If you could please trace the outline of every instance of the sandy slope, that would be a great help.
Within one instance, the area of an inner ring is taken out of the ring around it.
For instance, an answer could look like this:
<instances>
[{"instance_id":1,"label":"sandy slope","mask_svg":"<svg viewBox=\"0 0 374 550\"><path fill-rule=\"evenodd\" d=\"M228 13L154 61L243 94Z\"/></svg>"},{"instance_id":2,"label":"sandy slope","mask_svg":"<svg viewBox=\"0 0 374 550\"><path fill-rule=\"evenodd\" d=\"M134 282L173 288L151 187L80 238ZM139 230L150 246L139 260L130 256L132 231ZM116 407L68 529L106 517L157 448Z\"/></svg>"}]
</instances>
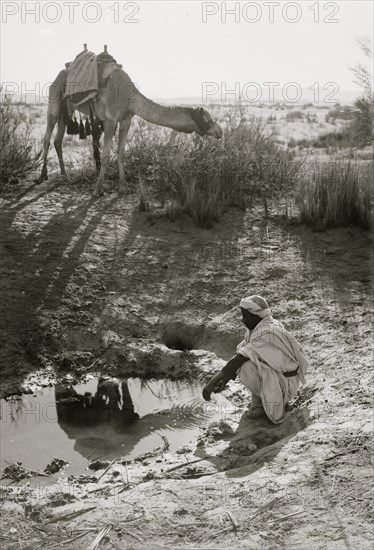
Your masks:
<instances>
[{"instance_id":1,"label":"sandy slope","mask_svg":"<svg viewBox=\"0 0 374 550\"><path fill-rule=\"evenodd\" d=\"M307 385L297 405L280 428L264 421L248 422L244 414L248 399L244 389L233 383L227 394L233 401L233 411L223 411L224 425L207 430L195 447L179 454L164 452L137 464L115 463L99 483L90 486L68 483L63 475L58 484L38 492L3 488L5 499L2 529L2 548L23 548L50 547L58 541L74 538L73 527L91 528L117 521L125 530L112 529L108 536L121 548L252 548L349 549L372 548L370 482L372 472L369 454L373 420L370 413L372 340L370 318L371 272L369 235L353 228L316 233L278 221L265 221L257 212L233 210L212 230L197 230L187 218L174 223L137 213L135 198L113 193L93 202L88 191L51 182L38 187L29 184L4 197L1 206L2 259L1 350L5 394L22 387L31 389L70 373L79 380L87 368L112 374L179 377L190 375L203 378L216 371L232 353L243 332L235 305L244 293L259 293L267 297L275 313L302 342L312 362ZM90 506L97 508L66 522L47 524L48 518ZM92 530L75 542L67 542L63 548L86 548L96 535ZM166 347L183 339L193 348L188 354ZM169 468L201 458L201 461L166 473ZM64 492L73 495L74 502L65 505ZM60 506L51 508L52 494L54 498ZM49 526L44 533L33 528Z\"/></svg>"}]
</instances>

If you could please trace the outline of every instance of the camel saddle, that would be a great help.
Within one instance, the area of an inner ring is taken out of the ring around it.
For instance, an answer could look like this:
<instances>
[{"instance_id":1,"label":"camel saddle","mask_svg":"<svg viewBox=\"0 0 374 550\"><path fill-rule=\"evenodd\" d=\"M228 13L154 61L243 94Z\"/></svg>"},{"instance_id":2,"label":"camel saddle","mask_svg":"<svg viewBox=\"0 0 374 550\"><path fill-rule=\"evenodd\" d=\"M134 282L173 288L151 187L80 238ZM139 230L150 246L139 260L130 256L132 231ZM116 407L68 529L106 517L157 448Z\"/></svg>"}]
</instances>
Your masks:
<instances>
[{"instance_id":1,"label":"camel saddle","mask_svg":"<svg viewBox=\"0 0 374 550\"><path fill-rule=\"evenodd\" d=\"M64 97L70 100L73 109L84 103L97 97L101 88L104 87L114 70L122 68L122 65L117 64L116 60L108 53L105 46L105 51L98 55L96 55L92 52L85 50L78 55L73 62L66 63L67 74Z\"/></svg>"}]
</instances>

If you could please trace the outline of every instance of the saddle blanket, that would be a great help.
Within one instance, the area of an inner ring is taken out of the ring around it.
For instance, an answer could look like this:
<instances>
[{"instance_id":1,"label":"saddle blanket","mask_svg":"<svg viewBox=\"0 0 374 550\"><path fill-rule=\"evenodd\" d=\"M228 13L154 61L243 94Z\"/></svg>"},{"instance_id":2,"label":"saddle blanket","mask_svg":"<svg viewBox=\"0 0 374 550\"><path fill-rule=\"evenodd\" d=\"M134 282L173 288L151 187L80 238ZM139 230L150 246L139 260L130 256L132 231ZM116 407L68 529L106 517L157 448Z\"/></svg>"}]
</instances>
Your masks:
<instances>
[{"instance_id":1,"label":"saddle blanket","mask_svg":"<svg viewBox=\"0 0 374 550\"><path fill-rule=\"evenodd\" d=\"M91 52L85 51L79 54L69 67L67 77L65 93L65 97L68 97L76 107L94 97L95 97L98 91L98 77L97 56Z\"/></svg>"},{"instance_id":2,"label":"saddle blanket","mask_svg":"<svg viewBox=\"0 0 374 550\"><path fill-rule=\"evenodd\" d=\"M72 103L76 107L97 96L101 82L110 77L113 72L118 69L122 69L122 65L112 62L107 62L104 66L101 62L101 70L98 69L98 57L94 53L87 51L80 53L72 63L68 65L68 71L66 83L65 96L69 98Z\"/></svg>"}]
</instances>

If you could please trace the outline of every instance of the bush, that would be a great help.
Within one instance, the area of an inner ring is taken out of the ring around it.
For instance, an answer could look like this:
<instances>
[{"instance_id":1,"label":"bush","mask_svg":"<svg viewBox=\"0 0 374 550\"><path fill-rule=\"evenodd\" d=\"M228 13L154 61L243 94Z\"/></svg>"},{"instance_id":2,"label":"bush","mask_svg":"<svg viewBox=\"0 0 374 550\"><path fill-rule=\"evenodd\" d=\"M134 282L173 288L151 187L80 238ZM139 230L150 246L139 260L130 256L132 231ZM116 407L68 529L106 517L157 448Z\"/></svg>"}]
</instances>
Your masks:
<instances>
[{"instance_id":1,"label":"bush","mask_svg":"<svg viewBox=\"0 0 374 550\"><path fill-rule=\"evenodd\" d=\"M316 148L337 149L351 147L353 144L352 136L348 129L344 129L346 130L335 132L329 132L321 135L317 138L311 142L312 146Z\"/></svg>"},{"instance_id":2,"label":"bush","mask_svg":"<svg viewBox=\"0 0 374 550\"><path fill-rule=\"evenodd\" d=\"M357 99L354 103L355 109L353 112L353 118L350 129L357 146L364 146L373 143L373 129L374 107L374 96L368 97L362 97Z\"/></svg>"},{"instance_id":3,"label":"bush","mask_svg":"<svg viewBox=\"0 0 374 550\"><path fill-rule=\"evenodd\" d=\"M17 106L13 104L10 98L6 97L0 105L0 182L5 183L9 182L13 183L24 177L30 172L36 170L40 166L42 151L37 149L35 139L33 139L29 128Z\"/></svg>"},{"instance_id":4,"label":"bush","mask_svg":"<svg viewBox=\"0 0 374 550\"><path fill-rule=\"evenodd\" d=\"M337 120L352 120L353 115L352 112L353 111L352 107L348 106L343 107L338 104L336 105L335 105L333 109L329 110L325 117L326 122L330 123L331 124L335 124L336 119Z\"/></svg>"},{"instance_id":5,"label":"bush","mask_svg":"<svg viewBox=\"0 0 374 550\"><path fill-rule=\"evenodd\" d=\"M351 129L358 146L364 146L373 143L374 98L374 94L372 86L372 65L373 61L371 40L367 38L362 38L357 40L359 46L366 59L370 61L369 65L364 65L360 63L351 68L355 78L355 82L362 88L362 94L354 103L355 109L353 113L353 120L351 125Z\"/></svg>"},{"instance_id":6,"label":"bush","mask_svg":"<svg viewBox=\"0 0 374 550\"><path fill-rule=\"evenodd\" d=\"M235 206L244 209L248 197L261 197L267 212L269 200L285 196L293 190L297 181L301 163L295 161L292 154L279 148L275 142L274 135L265 129L265 125L261 120L240 118L234 108L226 116L227 120L222 140L218 141L197 136L188 136L175 132L169 132L166 136L163 128L149 131L149 126L142 121L135 128L126 154L125 165L128 178L148 182L153 195L163 206L173 204L173 212L177 207L191 216L198 226L209 227L221 218L228 206ZM139 197L140 204L144 204L144 184Z\"/></svg>"},{"instance_id":7,"label":"bush","mask_svg":"<svg viewBox=\"0 0 374 550\"><path fill-rule=\"evenodd\" d=\"M298 140L291 138L288 142L288 147L291 148L298 147L302 149L305 148L325 148L328 153L332 153L339 149L353 147L355 143L353 135L350 128L346 128L341 131L324 133L313 139L307 139L305 138Z\"/></svg>"},{"instance_id":8,"label":"bush","mask_svg":"<svg viewBox=\"0 0 374 550\"><path fill-rule=\"evenodd\" d=\"M303 120L304 118L304 114L300 111L292 111L288 113L287 113L285 117L286 122L293 122L297 120Z\"/></svg>"},{"instance_id":9,"label":"bush","mask_svg":"<svg viewBox=\"0 0 374 550\"><path fill-rule=\"evenodd\" d=\"M371 224L370 207L370 173L366 174L360 173L358 164L335 161L331 163L314 165L311 178L303 182L297 197L297 203L299 207L301 222L321 229L332 227L355 225L369 230Z\"/></svg>"}]
</instances>

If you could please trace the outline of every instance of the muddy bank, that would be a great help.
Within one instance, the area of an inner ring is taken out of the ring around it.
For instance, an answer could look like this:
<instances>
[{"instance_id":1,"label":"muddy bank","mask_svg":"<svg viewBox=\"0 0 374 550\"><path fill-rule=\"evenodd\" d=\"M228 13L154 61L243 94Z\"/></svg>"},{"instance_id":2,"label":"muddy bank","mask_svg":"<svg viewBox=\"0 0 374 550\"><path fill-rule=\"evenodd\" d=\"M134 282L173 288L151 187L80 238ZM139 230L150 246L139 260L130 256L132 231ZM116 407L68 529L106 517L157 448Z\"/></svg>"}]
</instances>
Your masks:
<instances>
[{"instance_id":1,"label":"muddy bank","mask_svg":"<svg viewBox=\"0 0 374 550\"><path fill-rule=\"evenodd\" d=\"M84 382L88 375L202 381L219 369L232 354L243 332L236 306L243 294L258 293L267 297L275 315L301 340L312 363L307 386L280 428L263 421L249 422L244 413L249 400L244 388L233 382L225 395L233 405L215 425L205 428L188 448L171 451L161 446L154 456L131 460L121 459L97 471L87 470L82 479L70 479L63 471L38 490L23 480L6 487L10 481L3 481L4 519L1 530L3 548L31 547L82 537L63 546L84 549L105 526L112 526L107 536L120 548L228 548L270 548L275 544L291 548L371 548L369 491L371 418L370 401L372 327L370 321L371 272L369 235L353 228L316 233L301 227L285 225L281 220L264 220L258 211L231 210L213 230L196 229L187 218L173 223L137 212L135 198L112 194L94 202L86 190L67 188L52 182L2 198L1 209L2 258L1 351L4 396L24 390L32 392L70 376L75 383ZM83 509L87 512L56 522L66 514Z\"/></svg>"}]
</instances>

